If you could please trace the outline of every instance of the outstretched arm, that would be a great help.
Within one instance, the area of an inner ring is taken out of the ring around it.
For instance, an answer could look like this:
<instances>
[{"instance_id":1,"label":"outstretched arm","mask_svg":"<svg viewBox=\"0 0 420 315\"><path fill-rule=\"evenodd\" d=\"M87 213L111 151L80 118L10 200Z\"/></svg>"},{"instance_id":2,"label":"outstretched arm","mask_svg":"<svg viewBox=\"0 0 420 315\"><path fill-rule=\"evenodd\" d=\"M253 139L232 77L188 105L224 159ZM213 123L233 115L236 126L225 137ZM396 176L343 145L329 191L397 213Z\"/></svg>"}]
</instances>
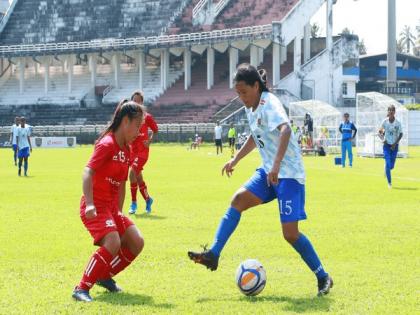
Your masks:
<instances>
[{"instance_id":1,"label":"outstretched arm","mask_svg":"<svg viewBox=\"0 0 420 315\"><path fill-rule=\"evenodd\" d=\"M234 158L227 162L222 169L222 176L226 171L226 174L229 178L231 176L235 166L238 162L252 151L256 146L255 142L252 136L250 135L245 142L241 148L236 154Z\"/></svg>"}]
</instances>

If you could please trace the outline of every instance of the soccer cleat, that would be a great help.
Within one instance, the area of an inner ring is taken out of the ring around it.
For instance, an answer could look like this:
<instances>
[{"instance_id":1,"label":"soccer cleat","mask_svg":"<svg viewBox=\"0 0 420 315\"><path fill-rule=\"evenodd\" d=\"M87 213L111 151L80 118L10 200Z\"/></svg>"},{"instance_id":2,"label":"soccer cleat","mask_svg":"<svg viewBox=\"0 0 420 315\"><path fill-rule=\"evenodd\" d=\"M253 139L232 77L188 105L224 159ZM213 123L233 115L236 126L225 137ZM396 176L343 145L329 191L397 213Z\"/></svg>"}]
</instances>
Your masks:
<instances>
[{"instance_id":1,"label":"soccer cleat","mask_svg":"<svg viewBox=\"0 0 420 315\"><path fill-rule=\"evenodd\" d=\"M115 281L111 278L109 279L103 280L99 280L95 283L98 285L106 289L110 292L112 293L121 292L122 290L122 288L117 285Z\"/></svg>"},{"instance_id":2,"label":"soccer cleat","mask_svg":"<svg viewBox=\"0 0 420 315\"><path fill-rule=\"evenodd\" d=\"M146 207L145 211L148 213L151 213L152 209L151 208L152 205L154 200L152 199L154 198L148 197L150 198L146 200Z\"/></svg>"},{"instance_id":3,"label":"soccer cleat","mask_svg":"<svg viewBox=\"0 0 420 315\"><path fill-rule=\"evenodd\" d=\"M76 301L87 302L92 302L93 300L91 296L89 295L89 291L83 290L77 287L76 287L73 292L72 296Z\"/></svg>"},{"instance_id":4,"label":"soccer cleat","mask_svg":"<svg viewBox=\"0 0 420 315\"><path fill-rule=\"evenodd\" d=\"M21 169L19 168L18 172L18 176L21 176Z\"/></svg>"},{"instance_id":5,"label":"soccer cleat","mask_svg":"<svg viewBox=\"0 0 420 315\"><path fill-rule=\"evenodd\" d=\"M219 257L217 257L214 253L209 250L206 250L206 247L204 247L204 251L200 253L189 251L188 254L189 258L195 262L201 264L205 266L212 271L213 271L217 270Z\"/></svg>"},{"instance_id":6,"label":"soccer cleat","mask_svg":"<svg viewBox=\"0 0 420 315\"><path fill-rule=\"evenodd\" d=\"M130 208L128 212L130 213L128 214L135 214L137 210L137 204L136 202L132 202Z\"/></svg>"},{"instance_id":7,"label":"soccer cleat","mask_svg":"<svg viewBox=\"0 0 420 315\"><path fill-rule=\"evenodd\" d=\"M392 189L392 184L388 184L388 188L391 189Z\"/></svg>"},{"instance_id":8,"label":"soccer cleat","mask_svg":"<svg viewBox=\"0 0 420 315\"><path fill-rule=\"evenodd\" d=\"M328 294L330 290L333 286L333 279L329 276L327 276L322 279L318 279L318 294L317 294L319 297L324 295Z\"/></svg>"}]
</instances>

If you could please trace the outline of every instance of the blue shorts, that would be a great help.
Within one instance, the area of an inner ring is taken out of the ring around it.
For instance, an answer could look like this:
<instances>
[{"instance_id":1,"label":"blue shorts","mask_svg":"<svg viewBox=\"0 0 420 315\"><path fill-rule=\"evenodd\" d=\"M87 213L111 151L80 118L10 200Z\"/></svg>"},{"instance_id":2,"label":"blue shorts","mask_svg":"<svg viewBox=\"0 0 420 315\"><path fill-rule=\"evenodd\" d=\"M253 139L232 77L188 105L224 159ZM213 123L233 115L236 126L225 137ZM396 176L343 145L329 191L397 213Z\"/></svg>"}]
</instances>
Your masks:
<instances>
[{"instance_id":1,"label":"blue shorts","mask_svg":"<svg viewBox=\"0 0 420 315\"><path fill-rule=\"evenodd\" d=\"M12 147L13 151L17 151L18 149L17 144L13 144Z\"/></svg>"},{"instance_id":2,"label":"blue shorts","mask_svg":"<svg viewBox=\"0 0 420 315\"><path fill-rule=\"evenodd\" d=\"M29 157L30 153L30 148L28 147L27 147L20 149L18 152L18 158L25 158Z\"/></svg>"},{"instance_id":3,"label":"blue shorts","mask_svg":"<svg viewBox=\"0 0 420 315\"><path fill-rule=\"evenodd\" d=\"M244 186L244 188L251 192L265 203L267 203L277 198L279 206L280 219L281 223L294 222L307 219L305 211L305 186L299 183L296 179L288 178L279 179L279 184L268 186L267 183L267 175L263 168L259 168L251 178Z\"/></svg>"}]
</instances>

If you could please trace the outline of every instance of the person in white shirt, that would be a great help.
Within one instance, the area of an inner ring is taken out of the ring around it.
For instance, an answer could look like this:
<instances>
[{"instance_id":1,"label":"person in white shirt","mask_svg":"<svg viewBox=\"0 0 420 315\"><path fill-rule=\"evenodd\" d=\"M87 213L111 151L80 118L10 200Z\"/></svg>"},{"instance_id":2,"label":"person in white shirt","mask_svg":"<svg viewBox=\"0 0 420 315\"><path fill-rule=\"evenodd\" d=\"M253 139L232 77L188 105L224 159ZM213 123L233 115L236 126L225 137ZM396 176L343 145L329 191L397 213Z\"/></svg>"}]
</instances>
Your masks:
<instances>
[{"instance_id":1,"label":"person in white shirt","mask_svg":"<svg viewBox=\"0 0 420 315\"><path fill-rule=\"evenodd\" d=\"M220 149L220 153L222 153L222 125L221 127L219 121L217 121L214 130L214 138L216 147L217 155L219 154L219 147Z\"/></svg>"},{"instance_id":2,"label":"person in white shirt","mask_svg":"<svg viewBox=\"0 0 420 315\"><path fill-rule=\"evenodd\" d=\"M30 141L30 137L31 131L28 125L26 125L26 119L23 117L21 117L20 120L21 125L17 132L17 137L18 157L19 161L18 166L18 175L21 176L22 161L24 165L24 176L27 176L28 166L28 159L32 150L31 142Z\"/></svg>"},{"instance_id":3,"label":"person in white shirt","mask_svg":"<svg viewBox=\"0 0 420 315\"><path fill-rule=\"evenodd\" d=\"M251 133L242 147L231 160L226 163L222 169L222 176L225 172L230 177L239 161L257 148L262 160L262 164L248 182L236 192L226 213L223 217L217 230L214 243L209 250L205 249L201 252L188 252L189 258L195 262L203 265L212 271L217 269L220 255L222 250L238 224L243 212L252 207L277 199L281 225L284 237L300 255L303 260L316 276L318 283L318 296L328 294L333 285L332 279L324 269L309 239L299 231L298 222L306 219L305 206L305 173L300 149L296 138L291 129L290 122L280 101L275 95L269 92L264 79L254 66L247 64L240 64L234 79L236 91L246 108L246 112ZM259 237L252 234L251 239L255 240Z\"/></svg>"},{"instance_id":4,"label":"person in white shirt","mask_svg":"<svg viewBox=\"0 0 420 315\"><path fill-rule=\"evenodd\" d=\"M392 183L391 172L394 168L396 159L398 154L398 149L399 143L403 135L401 122L395 118L395 114L396 110L394 105L388 106L388 117L383 121L379 130L379 135L383 142L383 151L385 162L385 172L387 179L389 188L392 188Z\"/></svg>"},{"instance_id":5,"label":"person in white shirt","mask_svg":"<svg viewBox=\"0 0 420 315\"><path fill-rule=\"evenodd\" d=\"M17 140L17 133L19 126L20 122L20 118L19 117L15 117L15 125L14 123L11 127L10 142L12 144L12 148L14 153L14 161L15 167L17 164L17 155L18 151L16 142Z\"/></svg>"}]
</instances>

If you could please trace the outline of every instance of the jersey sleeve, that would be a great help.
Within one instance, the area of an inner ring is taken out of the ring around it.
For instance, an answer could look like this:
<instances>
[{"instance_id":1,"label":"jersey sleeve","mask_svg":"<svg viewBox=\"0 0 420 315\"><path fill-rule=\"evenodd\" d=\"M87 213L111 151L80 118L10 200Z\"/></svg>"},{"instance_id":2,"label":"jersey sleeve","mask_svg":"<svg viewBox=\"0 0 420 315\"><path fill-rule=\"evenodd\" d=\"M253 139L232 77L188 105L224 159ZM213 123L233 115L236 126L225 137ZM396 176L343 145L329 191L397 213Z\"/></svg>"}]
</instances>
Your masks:
<instances>
[{"instance_id":1,"label":"jersey sleeve","mask_svg":"<svg viewBox=\"0 0 420 315\"><path fill-rule=\"evenodd\" d=\"M259 106L266 106L265 111L267 121L267 125L270 131L274 131L279 126L285 123L289 123L289 120L286 114L286 113L279 102L269 102L267 103Z\"/></svg>"},{"instance_id":2,"label":"jersey sleeve","mask_svg":"<svg viewBox=\"0 0 420 315\"><path fill-rule=\"evenodd\" d=\"M95 171L102 167L106 161L112 158L112 144L110 143L105 142L103 143L99 142L95 147L94 151L87 165L87 167L88 167Z\"/></svg>"},{"instance_id":3,"label":"jersey sleeve","mask_svg":"<svg viewBox=\"0 0 420 315\"><path fill-rule=\"evenodd\" d=\"M355 127L354 123L351 124L351 129L353 130L357 130L356 125Z\"/></svg>"},{"instance_id":4,"label":"jersey sleeve","mask_svg":"<svg viewBox=\"0 0 420 315\"><path fill-rule=\"evenodd\" d=\"M151 115L147 115L146 118L146 123L149 128L155 133L158 132L158 126L156 122L152 116Z\"/></svg>"}]
</instances>

